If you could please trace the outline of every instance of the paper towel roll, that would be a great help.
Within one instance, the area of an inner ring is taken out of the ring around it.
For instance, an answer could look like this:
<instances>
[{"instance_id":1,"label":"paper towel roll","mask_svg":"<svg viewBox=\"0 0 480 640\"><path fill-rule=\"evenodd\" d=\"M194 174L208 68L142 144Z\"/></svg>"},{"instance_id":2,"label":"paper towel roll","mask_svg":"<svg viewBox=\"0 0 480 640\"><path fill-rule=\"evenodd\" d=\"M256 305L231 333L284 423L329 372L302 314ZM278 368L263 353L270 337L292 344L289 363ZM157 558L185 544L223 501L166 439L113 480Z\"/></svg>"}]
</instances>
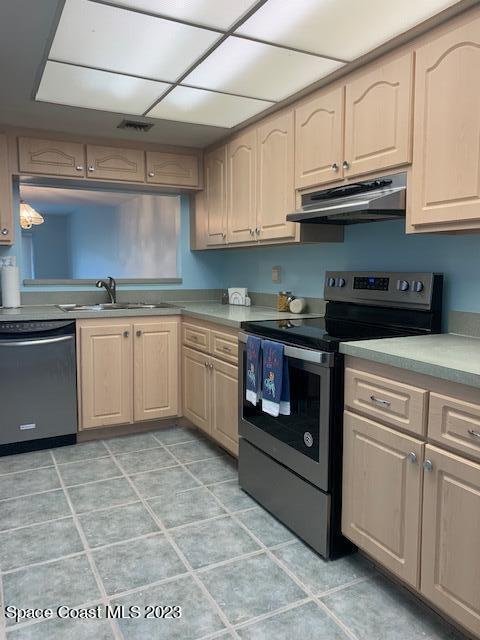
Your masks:
<instances>
[{"instance_id":1,"label":"paper towel roll","mask_svg":"<svg viewBox=\"0 0 480 640\"><path fill-rule=\"evenodd\" d=\"M20 306L20 296L19 273L19 268L15 266L4 266L1 271L1 282L2 304L4 307L13 308Z\"/></svg>"}]
</instances>

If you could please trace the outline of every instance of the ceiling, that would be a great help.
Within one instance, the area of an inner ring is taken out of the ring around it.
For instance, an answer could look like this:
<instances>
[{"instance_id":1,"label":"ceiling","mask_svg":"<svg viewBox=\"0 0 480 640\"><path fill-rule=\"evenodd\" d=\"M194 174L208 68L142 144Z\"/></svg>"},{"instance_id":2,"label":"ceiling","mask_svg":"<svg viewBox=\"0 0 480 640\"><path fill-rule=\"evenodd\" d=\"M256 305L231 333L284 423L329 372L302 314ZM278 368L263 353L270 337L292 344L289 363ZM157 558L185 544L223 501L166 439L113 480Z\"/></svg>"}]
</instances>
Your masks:
<instances>
[{"instance_id":1,"label":"ceiling","mask_svg":"<svg viewBox=\"0 0 480 640\"><path fill-rule=\"evenodd\" d=\"M154 123L153 128L141 139L159 143L203 147L224 136L230 129L276 105L325 78L388 41L449 7L469 4L463 0L251 0L40 0L16 0L2 3L0 9L0 123L108 137L138 139L140 134L116 128L124 117Z\"/></svg>"}]
</instances>

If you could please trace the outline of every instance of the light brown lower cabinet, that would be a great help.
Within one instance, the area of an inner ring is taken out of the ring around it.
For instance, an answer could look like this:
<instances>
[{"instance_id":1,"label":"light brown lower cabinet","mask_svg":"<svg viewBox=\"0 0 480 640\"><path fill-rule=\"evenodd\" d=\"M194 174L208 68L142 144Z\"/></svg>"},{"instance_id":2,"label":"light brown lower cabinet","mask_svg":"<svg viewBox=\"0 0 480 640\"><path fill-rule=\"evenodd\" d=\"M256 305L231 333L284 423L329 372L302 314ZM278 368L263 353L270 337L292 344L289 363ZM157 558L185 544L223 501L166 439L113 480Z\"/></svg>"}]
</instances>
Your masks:
<instances>
[{"instance_id":1,"label":"light brown lower cabinet","mask_svg":"<svg viewBox=\"0 0 480 640\"><path fill-rule=\"evenodd\" d=\"M183 349L183 410L184 416L201 429L209 434L211 433L211 398L210 379L207 356L184 346Z\"/></svg>"},{"instance_id":2,"label":"light brown lower cabinet","mask_svg":"<svg viewBox=\"0 0 480 640\"><path fill-rule=\"evenodd\" d=\"M373 421L346 411L344 415L344 444L342 530L347 537L413 587L419 587L420 535L420 521L421 515L423 443L416 439Z\"/></svg>"},{"instance_id":3,"label":"light brown lower cabinet","mask_svg":"<svg viewBox=\"0 0 480 640\"><path fill-rule=\"evenodd\" d=\"M77 366L79 413L79 428L83 430L175 416L179 414L179 383L178 379L179 335L179 317L135 318L81 320L77 321Z\"/></svg>"},{"instance_id":4,"label":"light brown lower cabinet","mask_svg":"<svg viewBox=\"0 0 480 640\"><path fill-rule=\"evenodd\" d=\"M459 622L475 635L480 636L480 465L461 457L427 444L425 454L426 458L431 464L431 470L425 472L424 482L421 591L434 605Z\"/></svg>"}]
</instances>

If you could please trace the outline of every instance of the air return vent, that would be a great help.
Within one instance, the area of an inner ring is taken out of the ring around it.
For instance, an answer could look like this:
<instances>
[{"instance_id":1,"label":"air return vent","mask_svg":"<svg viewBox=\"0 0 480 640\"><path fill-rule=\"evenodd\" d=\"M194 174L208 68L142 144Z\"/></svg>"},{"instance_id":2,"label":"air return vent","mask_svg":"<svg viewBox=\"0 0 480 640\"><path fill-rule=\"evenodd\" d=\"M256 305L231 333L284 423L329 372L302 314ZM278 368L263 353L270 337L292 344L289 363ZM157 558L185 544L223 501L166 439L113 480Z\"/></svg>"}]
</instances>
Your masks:
<instances>
[{"instance_id":1,"label":"air return vent","mask_svg":"<svg viewBox=\"0 0 480 640\"><path fill-rule=\"evenodd\" d=\"M153 127L153 123L149 123L137 121L129 120L124 120L116 127L118 128L127 129L132 131L141 132L147 132Z\"/></svg>"}]
</instances>

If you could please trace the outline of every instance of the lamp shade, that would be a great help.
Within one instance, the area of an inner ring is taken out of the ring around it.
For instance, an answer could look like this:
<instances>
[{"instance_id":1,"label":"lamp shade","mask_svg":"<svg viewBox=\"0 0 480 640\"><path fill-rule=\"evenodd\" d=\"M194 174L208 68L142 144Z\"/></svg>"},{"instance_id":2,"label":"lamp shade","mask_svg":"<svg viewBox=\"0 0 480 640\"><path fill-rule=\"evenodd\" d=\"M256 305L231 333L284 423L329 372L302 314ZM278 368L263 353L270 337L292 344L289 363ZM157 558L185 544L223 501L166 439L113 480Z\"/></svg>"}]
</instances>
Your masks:
<instances>
[{"instance_id":1,"label":"lamp shade","mask_svg":"<svg viewBox=\"0 0 480 640\"><path fill-rule=\"evenodd\" d=\"M33 225L39 225L44 223L44 219L42 215L36 211L33 207L21 200L20 205L20 224L22 229L31 229Z\"/></svg>"}]
</instances>

